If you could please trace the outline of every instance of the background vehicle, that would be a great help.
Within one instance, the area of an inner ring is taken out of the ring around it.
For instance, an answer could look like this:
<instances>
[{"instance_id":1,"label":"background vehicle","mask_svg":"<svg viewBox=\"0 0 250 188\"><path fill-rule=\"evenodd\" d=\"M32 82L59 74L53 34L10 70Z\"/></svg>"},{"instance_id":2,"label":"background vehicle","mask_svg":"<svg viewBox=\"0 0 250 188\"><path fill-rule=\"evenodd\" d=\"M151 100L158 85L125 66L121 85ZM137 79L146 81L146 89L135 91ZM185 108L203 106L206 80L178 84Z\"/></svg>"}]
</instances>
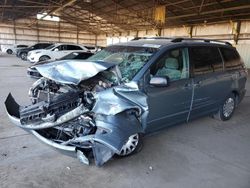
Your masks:
<instances>
[{"instance_id":1,"label":"background vehicle","mask_svg":"<svg viewBox=\"0 0 250 188\"><path fill-rule=\"evenodd\" d=\"M128 156L138 151L141 147L141 135L158 131L165 127L184 122L206 115L212 115L224 121L229 120L232 116L235 109L244 97L247 72L235 48L228 43L218 41L198 39L187 39L178 38L174 39L163 39L137 40L110 46L92 56L86 61L65 60L43 65L37 66L37 70L43 77L34 83L29 92L32 104L21 108L15 101L10 93L5 103L8 115L17 126L31 131L36 137L52 147L73 153L84 163L89 164L89 159L92 155L97 165L101 165L111 158L114 154L121 156Z\"/></svg>"},{"instance_id":2,"label":"background vehicle","mask_svg":"<svg viewBox=\"0 0 250 188\"><path fill-rule=\"evenodd\" d=\"M15 44L15 45L6 46L2 46L2 52L4 52L8 54L15 54L17 49L24 48L28 47L28 45L19 44Z\"/></svg>"},{"instance_id":3,"label":"background vehicle","mask_svg":"<svg viewBox=\"0 0 250 188\"><path fill-rule=\"evenodd\" d=\"M44 61L49 59L54 60L58 59L64 56L73 52L81 52L83 51L88 52L89 50L83 46L81 45L73 44L61 43L57 43L55 44L50 46L44 49L30 51L28 54L27 58L30 62L35 63L40 61Z\"/></svg>"},{"instance_id":4,"label":"background vehicle","mask_svg":"<svg viewBox=\"0 0 250 188\"><path fill-rule=\"evenodd\" d=\"M27 60L27 55L29 51L34 50L40 49L44 49L53 44L54 43L38 43L36 44L35 44L26 48L17 49L16 56L21 58L23 60Z\"/></svg>"},{"instance_id":5,"label":"background vehicle","mask_svg":"<svg viewBox=\"0 0 250 188\"><path fill-rule=\"evenodd\" d=\"M68 60L79 59L77 60L83 59L83 60L88 58L94 54L90 52L73 52L57 60ZM46 64L54 62L55 61L49 60L45 61L38 62L31 66L27 69L27 75L34 78L40 78L41 76L37 70L36 67L38 65Z\"/></svg>"}]
</instances>

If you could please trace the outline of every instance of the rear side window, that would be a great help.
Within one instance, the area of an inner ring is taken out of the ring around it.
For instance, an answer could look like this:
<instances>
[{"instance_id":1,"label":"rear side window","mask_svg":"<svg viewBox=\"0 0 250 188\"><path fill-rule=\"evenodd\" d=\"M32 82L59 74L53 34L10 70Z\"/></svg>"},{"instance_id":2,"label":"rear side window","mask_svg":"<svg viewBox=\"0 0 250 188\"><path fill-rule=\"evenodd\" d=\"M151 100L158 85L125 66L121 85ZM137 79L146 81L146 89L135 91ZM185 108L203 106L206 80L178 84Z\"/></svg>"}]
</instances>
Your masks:
<instances>
[{"instance_id":1,"label":"rear side window","mask_svg":"<svg viewBox=\"0 0 250 188\"><path fill-rule=\"evenodd\" d=\"M52 44L46 43L41 43L39 46L39 48L43 48L42 49L47 47L51 45Z\"/></svg>"},{"instance_id":2,"label":"rear side window","mask_svg":"<svg viewBox=\"0 0 250 188\"><path fill-rule=\"evenodd\" d=\"M223 69L223 62L218 48L216 47L206 47L199 46L195 47L190 47L189 50L189 55L190 63L192 66L192 71L194 75L200 75L213 72L222 71Z\"/></svg>"},{"instance_id":3,"label":"rear side window","mask_svg":"<svg viewBox=\"0 0 250 188\"><path fill-rule=\"evenodd\" d=\"M75 57L75 59L86 59L93 55L92 53L79 53L78 56Z\"/></svg>"},{"instance_id":4,"label":"rear side window","mask_svg":"<svg viewBox=\"0 0 250 188\"><path fill-rule=\"evenodd\" d=\"M224 61L225 65L225 69L228 70L233 70L238 69L243 67L242 62L241 62L239 54L236 51L236 50L228 48L220 48L222 56L223 56Z\"/></svg>"},{"instance_id":5,"label":"rear side window","mask_svg":"<svg viewBox=\"0 0 250 188\"><path fill-rule=\"evenodd\" d=\"M61 45L55 48L56 50L56 48L60 51L68 50L67 49L67 45Z\"/></svg>"},{"instance_id":6,"label":"rear side window","mask_svg":"<svg viewBox=\"0 0 250 188\"><path fill-rule=\"evenodd\" d=\"M89 46L83 46L89 50L95 50L95 47Z\"/></svg>"},{"instance_id":7,"label":"rear side window","mask_svg":"<svg viewBox=\"0 0 250 188\"><path fill-rule=\"evenodd\" d=\"M17 45L18 48L22 48L29 47L27 45Z\"/></svg>"},{"instance_id":8,"label":"rear side window","mask_svg":"<svg viewBox=\"0 0 250 188\"><path fill-rule=\"evenodd\" d=\"M38 44L36 44L32 47L35 49L39 49L40 47L40 45Z\"/></svg>"},{"instance_id":9,"label":"rear side window","mask_svg":"<svg viewBox=\"0 0 250 188\"><path fill-rule=\"evenodd\" d=\"M82 50L82 48L78 46L72 45L67 45L67 50Z\"/></svg>"}]
</instances>

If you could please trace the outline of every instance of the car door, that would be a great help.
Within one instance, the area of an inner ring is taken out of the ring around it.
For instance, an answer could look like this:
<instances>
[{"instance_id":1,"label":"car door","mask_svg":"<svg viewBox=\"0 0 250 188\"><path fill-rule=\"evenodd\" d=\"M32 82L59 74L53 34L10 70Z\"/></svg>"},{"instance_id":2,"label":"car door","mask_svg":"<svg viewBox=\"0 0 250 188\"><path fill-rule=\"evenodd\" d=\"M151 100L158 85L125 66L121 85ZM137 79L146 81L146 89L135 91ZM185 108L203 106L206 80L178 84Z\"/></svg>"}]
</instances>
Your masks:
<instances>
[{"instance_id":1,"label":"car door","mask_svg":"<svg viewBox=\"0 0 250 188\"><path fill-rule=\"evenodd\" d=\"M146 132L151 132L162 128L167 126L186 121L188 114L190 110L191 103L192 89L192 82L189 78L189 68L188 57L186 48L180 48L166 51L166 52L150 69L150 77L168 77L169 79L169 86L165 87L159 87L148 84L146 89L146 93L148 97L149 112L148 116Z\"/></svg>"},{"instance_id":2,"label":"car door","mask_svg":"<svg viewBox=\"0 0 250 188\"><path fill-rule=\"evenodd\" d=\"M225 93L228 93L228 89L230 88L230 84L228 81L228 79L223 70L223 61L220 53L218 47L214 46L194 46L189 48L189 56L190 60L189 60L191 68L191 73L193 78L194 94L192 106L192 110L190 114L190 119L191 119L208 114L213 113L217 110L219 106L225 98Z\"/></svg>"}]
</instances>

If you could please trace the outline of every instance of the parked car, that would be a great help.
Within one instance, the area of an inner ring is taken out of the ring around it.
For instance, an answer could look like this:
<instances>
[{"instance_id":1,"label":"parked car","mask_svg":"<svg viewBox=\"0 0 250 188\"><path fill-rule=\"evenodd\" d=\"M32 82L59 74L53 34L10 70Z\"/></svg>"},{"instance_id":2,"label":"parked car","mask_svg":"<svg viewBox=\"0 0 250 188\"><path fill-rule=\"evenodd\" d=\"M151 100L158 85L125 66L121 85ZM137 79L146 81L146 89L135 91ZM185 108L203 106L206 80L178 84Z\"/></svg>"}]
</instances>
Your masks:
<instances>
[{"instance_id":1,"label":"parked car","mask_svg":"<svg viewBox=\"0 0 250 188\"><path fill-rule=\"evenodd\" d=\"M73 44L61 43L57 43L55 44L50 46L44 49L30 51L28 54L27 58L31 63L35 63L40 61L44 61L49 59L53 60L58 59L64 56L73 52L81 52L83 51L88 52L88 49L81 45Z\"/></svg>"},{"instance_id":2,"label":"parked car","mask_svg":"<svg viewBox=\"0 0 250 188\"><path fill-rule=\"evenodd\" d=\"M36 66L41 65L52 63L55 62L52 60L48 60L46 61L41 61L33 64L32 66L28 67L27 71L27 75L33 78L38 78L42 77L38 71L37 72ZM79 59L77 60L82 59L86 59L93 55L93 53L89 52L73 52L57 60L56 61L61 60L68 60Z\"/></svg>"},{"instance_id":3,"label":"parked car","mask_svg":"<svg viewBox=\"0 0 250 188\"><path fill-rule=\"evenodd\" d=\"M14 44L16 45L2 46L1 50L2 48L2 52L4 52L8 54L15 54L17 49L24 48L28 47L28 45L18 44Z\"/></svg>"},{"instance_id":4,"label":"parked car","mask_svg":"<svg viewBox=\"0 0 250 188\"><path fill-rule=\"evenodd\" d=\"M29 92L32 104L21 107L17 104L10 93L5 103L8 116L18 126L29 131L43 142L57 149L74 154L82 163L89 164L89 160L93 157L96 165L101 165L107 161L114 155L127 156L137 152L141 147L142 135L158 131L165 127L184 122L188 122L198 117L211 115L223 121L229 120L246 93L245 86L247 78L247 71L236 49L228 43L218 41L177 38L173 39L165 39L137 40L110 46L92 56L87 61L71 60L58 61L50 64L41 65L36 67L38 71L43 77L34 83Z\"/></svg>"},{"instance_id":5,"label":"parked car","mask_svg":"<svg viewBox=\"0 0 250 188\"><path fill-rule=\"evenodd\" d=\"M23 60L27 60L27 55L29 51L40 49L44 49L54 44L52 43L37 43L33 45L26 48L22 48L17 50L16 55L16 56L21 58Z\"/></svg>"}]
</instances>

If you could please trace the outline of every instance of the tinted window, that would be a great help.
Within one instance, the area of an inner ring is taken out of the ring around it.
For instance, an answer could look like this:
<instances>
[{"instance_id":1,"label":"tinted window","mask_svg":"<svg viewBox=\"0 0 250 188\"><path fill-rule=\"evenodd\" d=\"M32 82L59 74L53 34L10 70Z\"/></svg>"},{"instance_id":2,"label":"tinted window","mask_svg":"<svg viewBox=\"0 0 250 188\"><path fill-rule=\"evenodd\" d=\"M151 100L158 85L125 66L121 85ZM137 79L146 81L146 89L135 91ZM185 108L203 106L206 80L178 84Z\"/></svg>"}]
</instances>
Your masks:
<instances>
[{"instance_id":1,"label":"tinted window","mask_svg":"<svg viewBox=\"0 0 250 188\"><path fill-rule=\"evenodd\" d=\"M189 53L190 63L191 63L194 75L200 75L202 74L215 72L224 70L223 69L223 62L221 56L217 47L204 47L201 46L197 47L190 47L189 49Z\"/></svg>"},{"instance_id":2,"label":"tinted window","mask_svg":"<svg viewBox=\"0 0 250 188\"><path fill-rule=\"evenodd\" d=\"M190 77L189 76L189 70L187 62L185 60L184 50L182 49L175 49L173 50L167 51L165 55L158 60L150 69L150 74L154 76L165 77L167 77L166 76L170 78L170 81L178 80L186 78Z\"/></svg>"},{"instance_id":3,"label":"tinted window","mask_svg":"<svg viewBox=\"0 0 250 188\"><path fill-rule=\"evenodd\" d=\"M19 48L29 47L27 45L17 45L18 49Z\"/></svg>"},{"instance_id":4,"label":"tinted window","mask_svg":"<svg viewBox=\"0 0 250 188\"><path fill-rule=\"evenodd\" d=\"M34 45L34 49L39 49L43 48L43 44L39 43Z\"/></svg>"},{"instance_id":5,"label":"tinted window","mask_svg":"<svg viewBox=\"0 0 250 188\"><path fill-rule=\"evenodd\" d=\"M53 44L45 48L47 50L54 48L56 46Z\"/></svg>"},{"instance_id":6,"label":"tinted window","mask_svg":"<svg viewBox=\"0 0 250 188\"><path fill-rule=\"evenodd\" d=\"M57 47L59 51L67 50L67 45L61 45Z\"/></svg>"},{"instance_id":7,"label":"tinted window","mask_svg":"<svg viewBox=\"0 0 250 188\"><path fill-rule=\"evenodd\" d=\"M236 51L237 50L226 48L220 48L224 61L225 65L225 69L228 70L230 70L242 68L242 62L240 61L240 57Z\"/></svg>"},{"instance_id":8,"label":"tinted window","mask_svg":"<svg viewBox=\"0 0 250 188\"><path fill-rule=\"evenodd\" d=\"M83 46L89 50L95 50L95 47L89 46Z\"/></svg>"},{"instance_id":9,"label":"tinted window","mask_svg":"<svg viewBox=\"0 0 250 188\"><path fill-rule=\"evenodd\" d=\"M39 43L39 48L43 49L51 45L52 44L46 43L41 43L40 45Z\"/></svg>"},{"instance_id":10,"label":"tinted window","mask_svg":"<svg viewBox=\"0 0 250 188\"><path fill-rule=\"evenodd\" d=\"M82 48L78 46L72 45L67 45L67 50L82 50Z\"/></svg>"},{"instance_id":11,"label":"tinted window","mask_svg":"<svg viewBox=\"0 0 250 188\"><path fill-rule=\"evenodd\" d=\"M79 53L78 56L75 57L75 59L86 59L93 55L92 53Z\"/></svg>"}]
</instances>

